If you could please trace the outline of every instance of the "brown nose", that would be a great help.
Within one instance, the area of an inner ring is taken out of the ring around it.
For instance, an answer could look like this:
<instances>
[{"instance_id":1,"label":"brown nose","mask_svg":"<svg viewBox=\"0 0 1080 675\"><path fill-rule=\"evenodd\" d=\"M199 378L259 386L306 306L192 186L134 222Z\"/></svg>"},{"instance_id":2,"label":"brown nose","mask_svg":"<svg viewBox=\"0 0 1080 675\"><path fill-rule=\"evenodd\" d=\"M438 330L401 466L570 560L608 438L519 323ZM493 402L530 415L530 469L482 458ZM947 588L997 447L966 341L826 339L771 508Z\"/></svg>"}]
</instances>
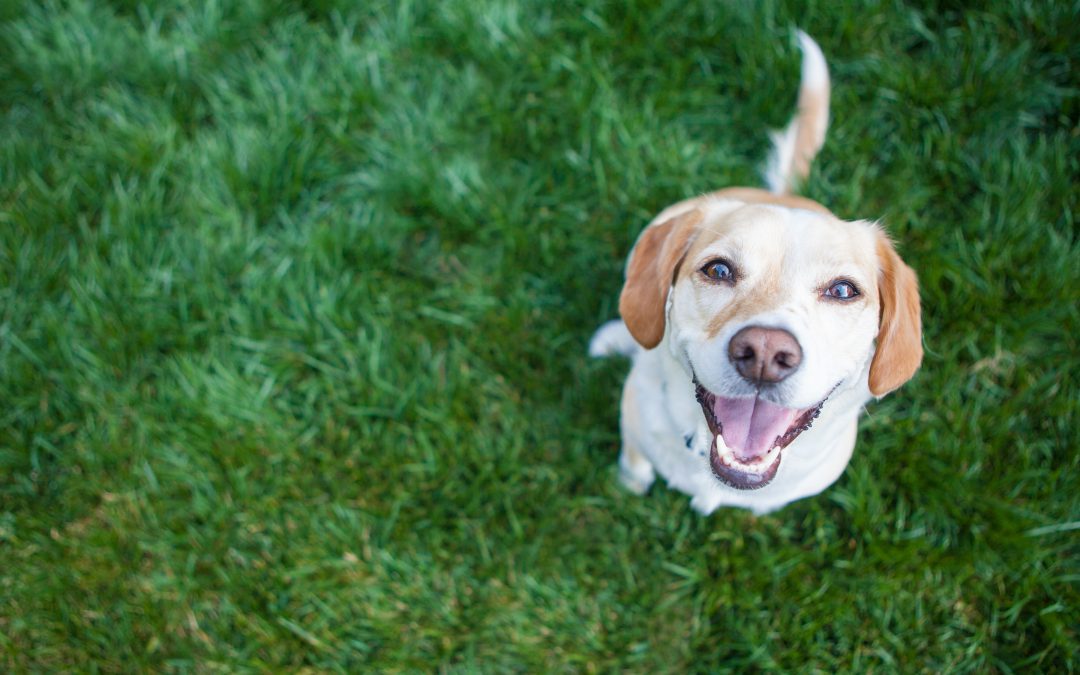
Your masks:
<instances>
[{"instance_id":1,"label":"brown nose","mask_svg":"<svg viewBox=\"0 0 1080 675\"><path fill-rule=\"evenodd\" d=\"M798 369L802 359L801 347L793 335L786 330L753 326L742 329L731 339L728 350L730 359L740 374L747 380L756 384L775 383L780 382Z\"/></svg>"}]
</instances>

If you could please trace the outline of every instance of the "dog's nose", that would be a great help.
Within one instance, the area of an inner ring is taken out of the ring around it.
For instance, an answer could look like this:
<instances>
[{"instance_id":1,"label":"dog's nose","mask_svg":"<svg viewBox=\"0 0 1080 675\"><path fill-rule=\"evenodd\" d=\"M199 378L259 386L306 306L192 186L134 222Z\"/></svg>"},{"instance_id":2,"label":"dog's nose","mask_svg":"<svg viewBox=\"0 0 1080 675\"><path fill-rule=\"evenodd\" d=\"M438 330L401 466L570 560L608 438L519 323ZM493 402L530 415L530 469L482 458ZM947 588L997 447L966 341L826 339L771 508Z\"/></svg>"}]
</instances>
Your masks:
<instances>
[{"instance_id":1,"label":"dog's nose","mask_svg":"<svg viewBox=\"0 0 1080 675\"><path fill-rule=\"evenodd\" d=\"M802 360L802 351L798 342L792 334L782 329L751 326L742 329L730 340L728 352L730 360L744 379L757 384L776 383L781 381L797 370Z\"/></svg>"}]
</instances>

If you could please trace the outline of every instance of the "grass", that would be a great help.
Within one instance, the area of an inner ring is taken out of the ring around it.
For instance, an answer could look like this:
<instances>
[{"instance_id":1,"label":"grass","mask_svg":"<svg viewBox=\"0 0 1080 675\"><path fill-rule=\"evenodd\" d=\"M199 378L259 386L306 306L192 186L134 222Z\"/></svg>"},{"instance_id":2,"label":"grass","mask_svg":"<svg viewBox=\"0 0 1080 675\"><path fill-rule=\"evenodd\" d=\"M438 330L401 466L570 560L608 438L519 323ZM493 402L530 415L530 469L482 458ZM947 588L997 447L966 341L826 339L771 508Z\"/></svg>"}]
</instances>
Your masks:
<instances>
[{"instance_id":1,"label":"grass","mask_svg":"<svg viewBox=\"0 0 1080 675\"><path fill-rule=\"evenodd\" d=\"M12 671L549 671L1074 671L1080 661L1078 395L1080 270L1077 232L1079 6L1073 2L754 3L461 1L434 2L90 2L0 3L0 668ZM806 192L844 216L882 218L921 277L928 355L917 379L868 411L852 465L829 491L764 518L731 509L700 519L683 497L660 486L638 499L616 486L617 400L626 363L587 360L584 347L593 328L615 315L624 257L649 216L674 200L729 184L756 184L768 137L792 112L798 75L796 25L821 41L835 77L834 125Z\"/></svg>"}]
</instances>

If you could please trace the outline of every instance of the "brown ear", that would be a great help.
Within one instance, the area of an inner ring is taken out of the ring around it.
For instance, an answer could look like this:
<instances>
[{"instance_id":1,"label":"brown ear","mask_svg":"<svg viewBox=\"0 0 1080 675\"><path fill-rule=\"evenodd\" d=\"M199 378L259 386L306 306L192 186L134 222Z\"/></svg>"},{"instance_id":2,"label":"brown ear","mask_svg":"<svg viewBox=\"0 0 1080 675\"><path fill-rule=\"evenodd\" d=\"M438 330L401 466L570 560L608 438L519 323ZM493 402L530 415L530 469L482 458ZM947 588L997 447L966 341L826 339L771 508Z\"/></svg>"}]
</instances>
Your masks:
<instances>
[{"instance_id":1,"label":"brown ear","mask_svg":"<svg viewBox=\"0 0 1080 675\"><path fill-rule=\"evenodd\" d=\"M620 298L619 307L620 313L628 329L637 342L647 349L655 347L663 338L665 327L665 309L668 292L678 267L687 251L693 234L702 218L701 212L695 209L677 216L660 224L648 227L639 238L631 254L627 268L626 279Z\"/></svg>"},{"instance_id":2,"label":"brown ear","mask_svg":"<svg viewBox=\"0 0 1080 675\"><path fill-rule=\"evenodd\" d=\"M880 397L896 389L910 379L919 367L923 356L921 330L921 313L916 273L902 261L887 238L883 234L878 241L877 251L881 268L879 279L880 313L880 324L876 350L870 367L869 386L872 394Z\"/></svg>"}]
</instances>

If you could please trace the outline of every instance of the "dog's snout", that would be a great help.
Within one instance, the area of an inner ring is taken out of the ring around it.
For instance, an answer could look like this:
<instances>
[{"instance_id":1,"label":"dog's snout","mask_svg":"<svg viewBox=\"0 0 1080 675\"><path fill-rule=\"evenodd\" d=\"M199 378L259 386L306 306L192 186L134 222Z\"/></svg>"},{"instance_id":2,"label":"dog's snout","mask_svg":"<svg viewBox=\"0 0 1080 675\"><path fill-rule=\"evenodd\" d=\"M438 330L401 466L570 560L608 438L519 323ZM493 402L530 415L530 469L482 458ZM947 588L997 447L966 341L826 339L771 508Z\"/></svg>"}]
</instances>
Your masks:
<instances>
[{"instance_id":1,"label":"dog's snout","mask_svg":"<svg viewBox=\"0 0 1080 675\"><path fill-rule=\"evenodd\" d=\"M731 340L728 348L729 358L743 378L757 384L768 384L780 382L797 370L802 361L802 351L798 342L790 332L782 329L753 326L741 329Z\"/></svg>"}]
</instances>

